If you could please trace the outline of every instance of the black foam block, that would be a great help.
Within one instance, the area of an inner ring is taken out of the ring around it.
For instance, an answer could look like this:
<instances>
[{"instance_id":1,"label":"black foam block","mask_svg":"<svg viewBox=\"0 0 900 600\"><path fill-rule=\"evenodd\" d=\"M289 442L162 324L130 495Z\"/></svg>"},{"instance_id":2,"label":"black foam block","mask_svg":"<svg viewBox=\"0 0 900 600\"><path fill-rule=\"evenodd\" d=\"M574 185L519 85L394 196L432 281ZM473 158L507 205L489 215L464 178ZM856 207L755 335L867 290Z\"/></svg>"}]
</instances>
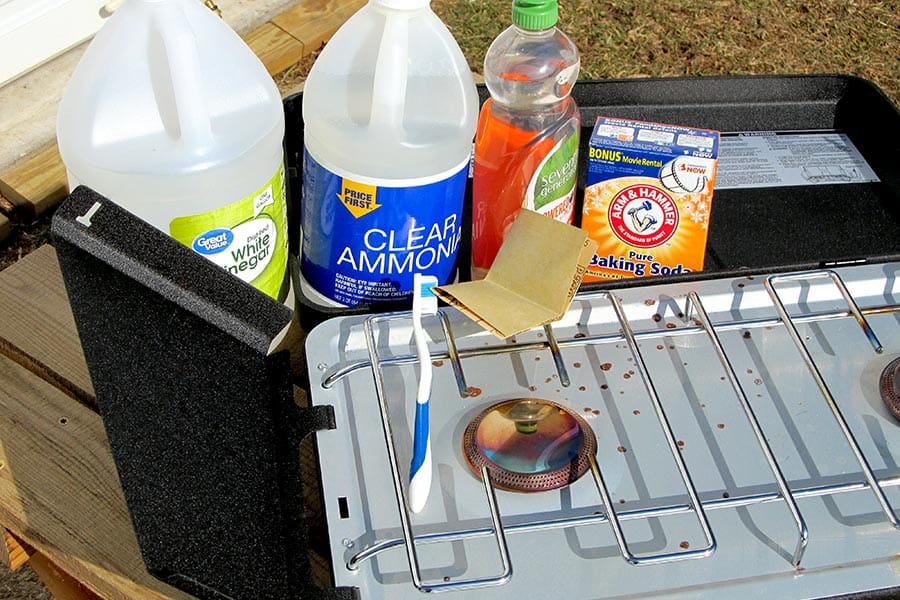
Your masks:
<instances>
[{"instance_id":1,"label":"black foam block","mask_svg":"<svg viewBox=\"0 0 900 600\"><path fill-rule=\"evenodd\" d=\"M298 448L301 437L329 418L322 409L302 409L294 403L288 353L269 354L270 346L292 317L291 311L86 187L77 188L55 214L51 231L99 406L144 561L150 574L201 598L354 598L355 590L314 588L309 582L306 528L303 513Z\"/></svg>"}]
</instances>

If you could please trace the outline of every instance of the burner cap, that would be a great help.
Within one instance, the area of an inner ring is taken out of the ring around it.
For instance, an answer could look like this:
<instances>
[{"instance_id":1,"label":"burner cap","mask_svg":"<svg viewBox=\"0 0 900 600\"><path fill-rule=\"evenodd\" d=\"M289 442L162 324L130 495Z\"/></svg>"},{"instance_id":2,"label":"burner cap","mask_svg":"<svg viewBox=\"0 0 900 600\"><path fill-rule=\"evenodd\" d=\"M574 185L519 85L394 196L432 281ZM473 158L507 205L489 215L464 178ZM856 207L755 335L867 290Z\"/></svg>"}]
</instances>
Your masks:
<instances>
[{"instance_id":1,"label":"burner cap","mask_svg":"<svg viewBox=\"0 0 900 600\"><path fill-rule=\"evenodd\" d=\"M527 492L544 491L562 487L575 481L589 469L589 458L597 452L596 436L583 418L558 404L542 399L521 398L498 403L479 413L467 427L463 436L463 451L472 469L480 476L481 466L487 466L493 483L497 488Z\"/></svg>"},{"instance_id":2,"label":"burner cap","mask_svg":"<svg viewBox=\"0 0 900 600\"><path fill-rule=\"evenodd\" d=\"M895 418L900 419L900 356L891 361L883 370L879 381L880 394L883 401Z\"/></svg>"}]
</instances>

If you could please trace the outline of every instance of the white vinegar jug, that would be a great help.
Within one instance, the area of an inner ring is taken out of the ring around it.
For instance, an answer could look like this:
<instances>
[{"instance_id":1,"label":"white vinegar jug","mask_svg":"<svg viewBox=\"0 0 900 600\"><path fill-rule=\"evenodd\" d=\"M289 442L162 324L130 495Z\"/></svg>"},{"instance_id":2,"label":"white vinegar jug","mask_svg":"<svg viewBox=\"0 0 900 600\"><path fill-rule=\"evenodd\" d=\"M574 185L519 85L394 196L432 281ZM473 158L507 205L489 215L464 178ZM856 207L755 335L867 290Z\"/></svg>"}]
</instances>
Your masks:
<instances>
[{"instance_id":1,"label":"white vinegar jug","mask_svg":"<svg viewBox=\"0 0 900 600\"><path fill-rule=\"evenodd\" d=\"M261 62L231 28L197 0L126 0L96 35L72 75L59 106L57 132L60 153L67 169L70 187L85 184L272 297L283 300L287 291L287 229L283 157L284 114L280 93Z\"/></svg>"},{"instance_id":2,"label":"white vinegar jug","mask_svg":"<svg viewBox=\"0 0 900 600\"><path fill-rule=\"evenodd\" d=\"M306 81L303 98L304 142L301 269L305 295L318 301L348 305L408 300L412 295L414 273L435 275L442 285L455 277L457 252L463 227L462 208L478 111L477 91L467 61L447 28L431 10L429 0L371 0L340 28L318 57Z\"/></svg>"}]
</instances>

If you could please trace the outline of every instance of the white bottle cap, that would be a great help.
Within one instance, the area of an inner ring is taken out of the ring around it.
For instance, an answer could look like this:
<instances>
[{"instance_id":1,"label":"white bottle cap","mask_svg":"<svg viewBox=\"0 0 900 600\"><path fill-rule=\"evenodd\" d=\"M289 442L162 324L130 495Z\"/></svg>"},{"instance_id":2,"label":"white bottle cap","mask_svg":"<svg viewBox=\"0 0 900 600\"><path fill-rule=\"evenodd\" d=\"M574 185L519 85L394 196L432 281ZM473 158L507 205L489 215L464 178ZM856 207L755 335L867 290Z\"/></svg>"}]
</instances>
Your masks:
<instances>
[{"instance_id":1,"label":"white bottle cap","mask_svg":"<svg viewBox=\"0 0 900 600\"><path fill-rule=\"evenodd\" d=\"M396 10L418 10L430 5L430 0L374 0L374 3L385 8Z\"/></svg>"}]
</instances>

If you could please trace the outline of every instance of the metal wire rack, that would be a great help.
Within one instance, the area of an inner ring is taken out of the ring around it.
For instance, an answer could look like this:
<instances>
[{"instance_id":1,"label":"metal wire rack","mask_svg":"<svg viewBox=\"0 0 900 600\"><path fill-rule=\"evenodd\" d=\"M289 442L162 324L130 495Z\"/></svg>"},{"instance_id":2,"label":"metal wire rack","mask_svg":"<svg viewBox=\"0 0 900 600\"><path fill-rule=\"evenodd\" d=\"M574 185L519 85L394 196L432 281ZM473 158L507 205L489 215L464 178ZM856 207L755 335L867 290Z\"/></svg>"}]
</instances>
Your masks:
<instances>
[{"instance_id":1,"label":"metal wire rack","mask_svg":"<svg viewBox=\"0 0 900 600\"><path fill-rule=\"evenodd\" d=\"M375 541L352 556L345 567L353 571L366 561L392 548L404 546L414 587L425 592L475 589L506 584L514 574L506 536L532 531L609 523L621 556L633 565L649 565L708 557L716 551L717 541L707 515L708 511L782 502L795 527L796 543L788 561L795 567L800 565L811 537L797 499L841 494L867 489L876 499L888 523L900 530L900 523L883 490L900 485L900 475L878 479L798 330L798 325L853 317L859 325L860 335L866 336L874 353L882 353L882 346L866 317L876 314L900 313L900 304L886 304L860 309L840 276L833 269L768 276L763 283L778 316L712 322L700 295L692 291L685 297L681 325L663 332L657 329L635 330L615 292L600 291L577 294L575 302L612 307L620 331L559 339L551 323L543 327L544 341L459 349L446 313L440 310L438 316L447 351L433 351L431 360L450 360L460 398L469 395L463 364L476 357L531 351L550 351L561 385L571 385L561 349L619 342L627 345L637 374L651 402L688 501L627 510L617 508L595 457L591 457L590 470L601 509L592 514L547 519L539 518L504 525L488 467L482 467L480 474L492 526L415 534L409 510L389 414L383 373L386 368L417 363L414 354L381 356L375 334L383 325L410 319L409 312L371 316L363 323L369 358L346 364L325 375L320 385L328 389L353 372L370 369L380 411L402 537ZM702 335L713 348L774 480L776 491L702 500L677 443L677 439L639 342L664 336ZM864 480L793 488L786 478L719 336L725 331L783 327L793 341L800 359L807 367L862 472ZM423 544L444 543L492 536L500 558L500 571L492 576L446 581L424 581L416 547ZM632 547L621 525L626 521L665 517L675 515L691 515L696 522L705 541L700 547L675 552L637 553ZM786 285L828 279L841 295L846 308L792 315L780 292Z\"/></svg>"}]
</instances>

